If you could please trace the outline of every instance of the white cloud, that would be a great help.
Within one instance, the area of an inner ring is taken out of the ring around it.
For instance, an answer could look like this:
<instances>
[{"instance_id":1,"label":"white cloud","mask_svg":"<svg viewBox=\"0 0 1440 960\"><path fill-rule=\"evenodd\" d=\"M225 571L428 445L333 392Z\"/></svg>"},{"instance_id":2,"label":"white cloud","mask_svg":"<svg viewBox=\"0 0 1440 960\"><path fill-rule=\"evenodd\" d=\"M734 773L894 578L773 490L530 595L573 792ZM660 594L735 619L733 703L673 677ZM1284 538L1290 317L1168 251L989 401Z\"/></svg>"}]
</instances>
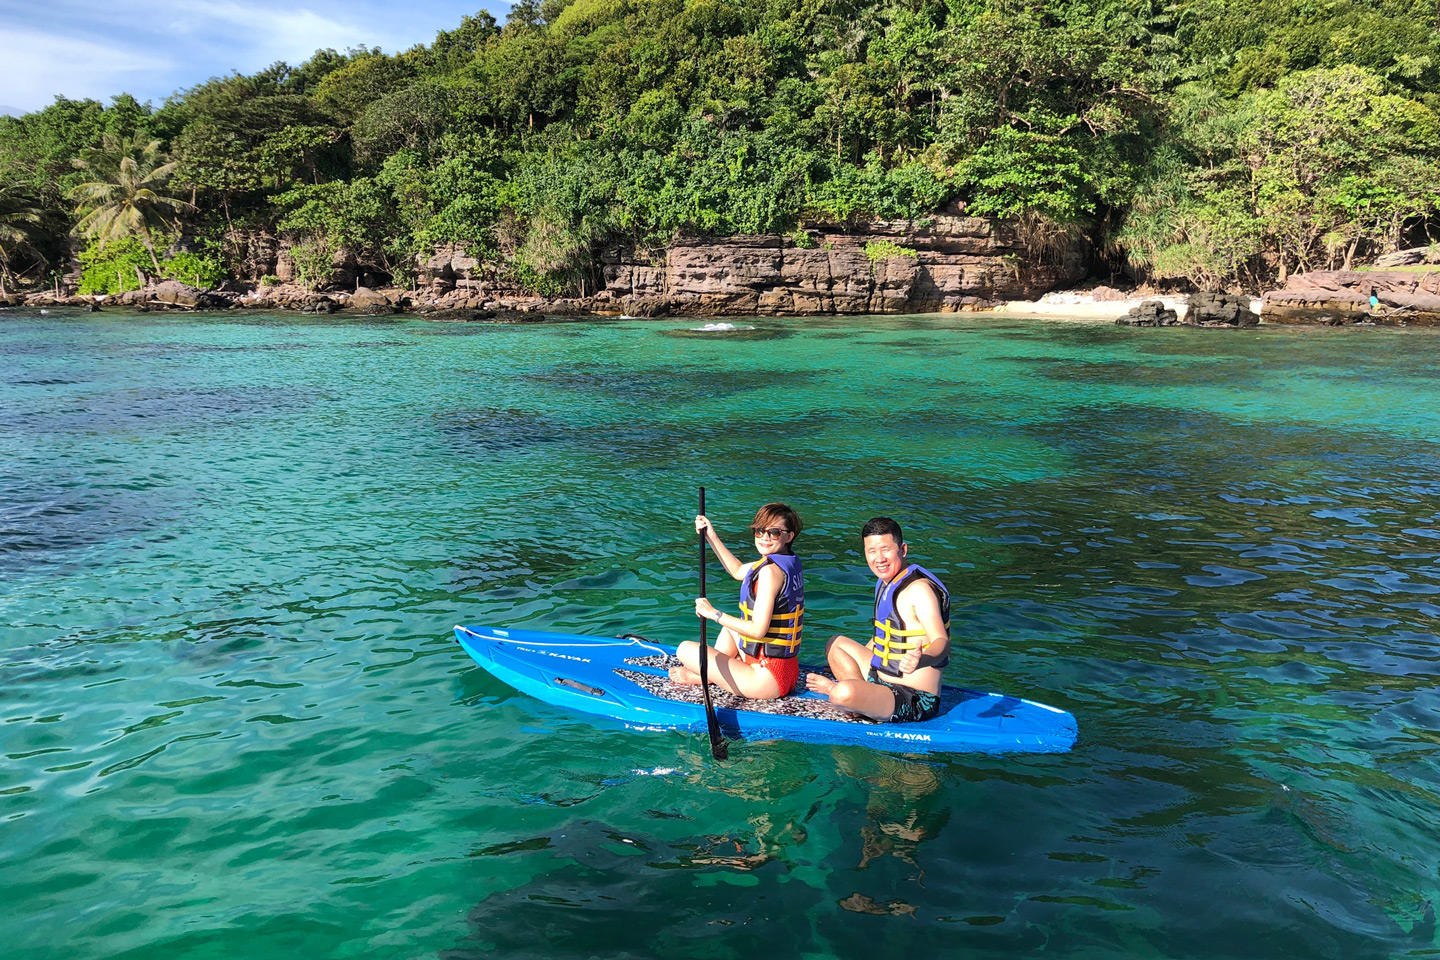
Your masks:
<instances>
[{"instance_id":1,"label":"white cloud","mask_svg":"<svg viewBox=\"0 0 1440 960\"><path fill-rule=\"evenodd\" d=\"M57 5L65 15L47 29L13 25L10 12L0 7L0 100L28 111L45 106L58 94L74 98L92 97L105 101L122 92L157 101L175 91L233 71L254 72L280 59L295 64L308 59L318 48L379 44L382 28L344 23L302 7L283 8L224 2L179 3L167 0L134 3L126 11L96 4L92 9L88 0L61 0Z\"/></svg>"},{"instance_id":2,"label":"white cloud","mask_svg":"<svg viewBox=\"0 0 1440 960\"><path fill-rule=\"evenodd\" d=\"M289 4L281 0L35 0L0 0L0 102L25 110L42 108L58 94L107 100L123 91L156 102L177 91L230 72L252 73L280 59L295 65L308 59L318 49L376 45L392 53L432 39L437 31L458 25L461 15L485 6L501 11L508 3L483 0L302 0Z\"/></svg>"},{"instance_id":3,"label":"white cloud","mask_svg":"<svg viewBox=\"0 0 1440 960\"><path fill-rule=\"evenodd\" d=\"M363 43L377 46L384 37L385 29L371 21L367 27L341 21L306 7L268 6L224 0L195 0L183 3L172 0L153 2L153 19L167 24L169 33L187 35L212 45L233 50L238 59L263 66L279 58L294 63L307 59L318 49L325 47L345 48Z\"/></svg>"},{"instance_id":4,"label":"white cloud","mask_svg":"<svg viewBox=\"0 0 1440 960\"><path fill-rule=\"evenodd\" d=\"M379 45L385 32L377 26L363 28L356 24L346 24L307 9L257 8L236 3L200 2L187 5L187 9L203 11L215 21L223 22L252 32L246 37L252 62L261 67L279 59L295 64L306 60L318 49L329 47L341 49L362 44Z\"/></svg>"},{"instance_id":5,"label":"white cloud","mask_svg":"<svg viewBox=\"0 0 1440 960\"><path fill-rule=\"evenodd\" d=\"M58 94L74 98L92 97L104 101L175 66L168 57L142 56L121 46L21 29L7 28L4 32L4 56L0 58L0 95L9 103L26 110L36 109L47 104Z\"/></svg>"}]
</instances>

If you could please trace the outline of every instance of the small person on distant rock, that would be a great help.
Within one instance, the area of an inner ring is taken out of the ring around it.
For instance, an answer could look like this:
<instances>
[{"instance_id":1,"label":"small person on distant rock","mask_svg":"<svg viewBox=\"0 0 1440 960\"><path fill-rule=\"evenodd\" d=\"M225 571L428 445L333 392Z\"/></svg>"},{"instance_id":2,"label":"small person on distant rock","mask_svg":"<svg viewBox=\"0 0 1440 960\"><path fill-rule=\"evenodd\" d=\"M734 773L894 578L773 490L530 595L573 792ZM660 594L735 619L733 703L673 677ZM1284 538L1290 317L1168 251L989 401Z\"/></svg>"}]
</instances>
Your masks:
<instances>
[{"instance_id":1,"label":"small person on distant rock","mask_svg":"<svg viewBox=\"0 0 1440 960\"><path fill-rule=\"evenodd\" d=\"M1380 302L1376 291L1374 287L1371 287L1370 291L1369 300L1370 310L1371 314L1376 314L1379 310Z\"/></svg>"}]
</instances>

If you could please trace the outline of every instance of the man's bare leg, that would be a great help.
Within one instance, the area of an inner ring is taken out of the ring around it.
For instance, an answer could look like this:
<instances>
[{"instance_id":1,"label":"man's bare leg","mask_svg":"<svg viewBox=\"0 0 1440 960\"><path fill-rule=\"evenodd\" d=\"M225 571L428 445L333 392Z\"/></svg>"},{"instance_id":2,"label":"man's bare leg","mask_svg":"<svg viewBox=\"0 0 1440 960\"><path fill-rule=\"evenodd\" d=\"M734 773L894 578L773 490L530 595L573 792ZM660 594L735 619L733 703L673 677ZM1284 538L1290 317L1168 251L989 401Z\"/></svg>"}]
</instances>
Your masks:
<instances>
[{"instance_id":1,"label":"man's bare leg","mask_svg":"<svg viewBox=\"0 0 1440 960\"><path fill-rule=\"evenodd\" d=\"M882 722L890 719L895 709L894 693L882 684L871 683L866 680L871 657L869 648L847 637L836 635L827 645L827 661L836 680L813 673L807 674L807 686L809 690L828 696L835 705Z\"/></svg>"}]
</instances>

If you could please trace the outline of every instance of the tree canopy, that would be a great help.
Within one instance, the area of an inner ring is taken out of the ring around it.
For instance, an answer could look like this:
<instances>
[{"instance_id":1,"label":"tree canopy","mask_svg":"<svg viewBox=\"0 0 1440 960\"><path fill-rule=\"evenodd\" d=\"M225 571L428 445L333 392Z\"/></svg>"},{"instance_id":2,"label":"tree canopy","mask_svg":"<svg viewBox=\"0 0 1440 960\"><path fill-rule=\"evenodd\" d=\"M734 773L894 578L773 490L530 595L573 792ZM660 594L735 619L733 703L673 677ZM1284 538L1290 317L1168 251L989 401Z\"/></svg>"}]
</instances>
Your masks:
<instances>
[{"instance_id":1,"label":"tree canopy","mask_svg":"<svg viewBox=\"0 0 1440 960\"><path fill-rule=\"evenodd\" d=\"M168 194L168 187L178 163L162 156L159 140L146 140L140 134L128 139L106 133L100 147L87 149L73 163L89 178L74 186L69 193L77 203L75 214L80 218L75 227L76 233L95 239L101 246L129 237L141 239L157 271L161 268L154 247L154 236L175 230L178 217L192 205L181 199Z\"/></svg>"},{"instance_id":2,"label":"tree canopy","mask_svg":"<svg viewBox=\"0 0 1440 960\"><path fill-rule=\"evenodd\" d=\"M1425 236L1440 204L1440 39L1433 4L1409 0L1176 0L521 0L502 26L482 11L425 45L390 56L371 48L318 52L306 63L211 79L155 107L121 95L108 104L60 99L32 115L0 119L0 182L33 200L50 235L28 244L36 259L53 256L78 217L68 199L86 179L73 163L110 142L152 143L166 156L169 193L195 203L182 224L145 219L146 232L184 242L236 280L256 280L259 248L286 242L305 280L323 286L342 247L370 270L406 282L419 256L451 242L539 292L593 290L596 255L609 244L661 245L681 230L717 235L792 231L802 219L921 218L949 208L1091 234L1117 267L1144 279L1254 288L1296 269L1341 265Z\"/></svg>"}]
</instances>

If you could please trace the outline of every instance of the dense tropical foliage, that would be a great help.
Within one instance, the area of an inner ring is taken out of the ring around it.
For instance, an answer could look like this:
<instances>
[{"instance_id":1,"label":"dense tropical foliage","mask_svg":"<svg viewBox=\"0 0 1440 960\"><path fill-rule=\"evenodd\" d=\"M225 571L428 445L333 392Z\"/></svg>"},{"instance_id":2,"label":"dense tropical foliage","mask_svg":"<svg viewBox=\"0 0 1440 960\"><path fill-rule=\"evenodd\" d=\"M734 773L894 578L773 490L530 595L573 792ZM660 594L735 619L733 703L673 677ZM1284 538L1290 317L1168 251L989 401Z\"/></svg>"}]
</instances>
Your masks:
<instances>
[{"instance_id":1,"label":"dense tropical foliage","mask_svg":"<svg viewBox=\"0 0 1440 960\"><path fill-rule=\"evenodd\" d=\"M103 248L118 239L140 237L157 273L161 267L153 244L156 236L178 231L179 217L193 205L165 192L178 164L173 160L162 159L160 140L147 140L138 133L128 140L106 133L99 148L88 149L72 162L90 178L74 186L70 192L77 201L75 231Z\"/></svg>"},{"instance_id":2,"label":"dense tropical foliage","mask_svg":"<svg viewBox=\"0 0 1440 960\"><path fill-rule=\"evenodd\" d=\"M14 277L11 269L12 261L27 251L34 252L34 237L38 234L43 215L41 210L31 197L27 196L19 185L13 183L0 183L0 295L4 294L7 281L13 284Z\"/></svg>"},{"instance_id":3,"label":"dense tropical foliage","mask_svg":"<svg viewBox=\"0 0 1440 960\"><path fill-rule=\"evenodd\" d=\"M153 273L257 281L283 243L304 282L325 285L342 250L375 274L408 282L418 258L441 244L460 244L495 271L545 293L594 289L597 253L609 244L661 245L676 233L793 232L800 220L923 217L948 208L1021 220L1038 244L1063 233L1088 232L1115 268L1145 279L1252 288L1295 270L1343 264L1425 238L1440 205L1440 30L1434 3L1415 0L1027 0L523 0L501 26L483 11L425 45L390 57L372 49L318 52L304 64L212 79L160 105L63 100L25 117L0 119L0 196L28 198L0 263L40 276L91 236L83 259L96 285L128 282L117 260L144 258Z\"/></svg>"}]
</instances>

